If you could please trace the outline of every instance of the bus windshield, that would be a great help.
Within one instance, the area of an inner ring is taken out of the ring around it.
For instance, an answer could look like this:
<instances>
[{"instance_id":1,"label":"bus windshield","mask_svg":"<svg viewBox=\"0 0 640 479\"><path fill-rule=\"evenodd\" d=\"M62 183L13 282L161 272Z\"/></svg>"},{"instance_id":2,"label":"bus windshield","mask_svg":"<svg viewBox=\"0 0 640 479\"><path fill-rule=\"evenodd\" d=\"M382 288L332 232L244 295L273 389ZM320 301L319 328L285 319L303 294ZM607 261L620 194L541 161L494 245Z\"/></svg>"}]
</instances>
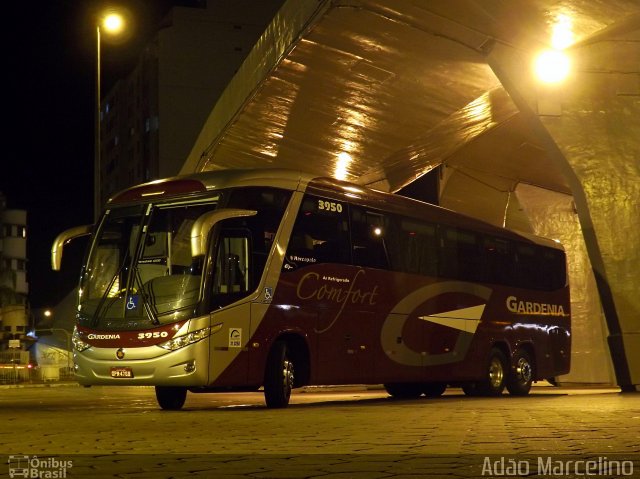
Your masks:
<instances>
[{"instance_id":1,"label":"bus windshield","mask_svg":"<svg viewBox=\"0 0 640 479\"><path fill-rule=\"evenodd\" d=\"M210 192L206 197L187 198L163 203L146 203L113 207L106 211L94 238L80 281L77 324L97 330L141 330L189 319L194 315L200 304L209 309L218 309L234 302L256 290L291 193L281 189L258 187L238 187ZM224 217L226 211L234 217L220 220L216 238L204 238L209 245L206 250L194 252L191 245L194 223L215 211ZM244 217L242 210L251 214Z\"/></svg>"},{"instance_id":2,"label":"bus windshield","mask_svg":"<svg viewBox=\"0 0 640 479\"><path fill-rule=\"evenodd\" d=\"M190 244L191 226L201 215L216 208L218 203L218 196L208 201L194 204L160 205L141 205L108 210L98 231L80 282L79 319L89 325L103 329L136 329L180 320L193 314L193 309L199 300L202 275L202 258L192 258Z\"/></svg>"}]
</instances>

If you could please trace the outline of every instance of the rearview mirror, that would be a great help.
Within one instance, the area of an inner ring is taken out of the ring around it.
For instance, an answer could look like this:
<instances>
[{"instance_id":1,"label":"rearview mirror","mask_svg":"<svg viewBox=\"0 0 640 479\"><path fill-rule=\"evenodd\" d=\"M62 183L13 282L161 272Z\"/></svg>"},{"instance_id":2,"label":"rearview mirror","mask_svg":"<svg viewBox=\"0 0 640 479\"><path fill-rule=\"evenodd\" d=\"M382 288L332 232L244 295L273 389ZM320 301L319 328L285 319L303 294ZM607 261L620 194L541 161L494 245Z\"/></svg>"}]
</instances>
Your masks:
<instances>
[{"instance_id":1,"label":"rearview mirror","mask_svg":"<svg viewBox=\"0 0 640 479\"><path fill-rule=\"evenodd\" d=\"M59 271L61 267L63 249L64 245L76 238L90 234L93 227L93 225L84 225L71 228L62 232L55 239L51 251L51 266L54 271Z\"/></svg>"},{"instance_id":2,"label":"rearview mirror","mask_svg":"<svg viewBox=\"0 0 640 479\"><path fill-rule=\"evenodd\" d=\"M257 214L256 210L233 209L219 209L205 213L198 218L193 225L191 231L191 251L192 257L197 257L205 254L207 245L208 234L216 223L229 218L253 216Z\"/></svg>"}]
</instances>

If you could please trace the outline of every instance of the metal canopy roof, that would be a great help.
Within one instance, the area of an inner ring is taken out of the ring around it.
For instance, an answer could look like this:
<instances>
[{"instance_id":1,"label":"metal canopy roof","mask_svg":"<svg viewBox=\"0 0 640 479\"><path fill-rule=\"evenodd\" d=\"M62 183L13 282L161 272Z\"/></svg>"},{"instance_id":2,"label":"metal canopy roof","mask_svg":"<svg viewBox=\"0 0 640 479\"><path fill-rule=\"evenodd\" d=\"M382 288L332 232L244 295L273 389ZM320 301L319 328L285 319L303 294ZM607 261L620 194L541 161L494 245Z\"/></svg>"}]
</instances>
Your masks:
<instances>
[{"instance_id":1,"label":"metal canopy roof","mask_svg":"<svg viewBox=\"0 0 640 479\"><path fill-rule=\"evenodd\" d=\"M439 204L495 224L560 239L571 257L572 308L574 345L572 378L578 382L609 383L608 356L612 358L618 383L626 390L640 388L640 300L637 296L639 248L625 239L637 237L640 171L640 0L287 0L215 105L181 173L228 168L278 167L298 169L395 192L410 184L411 195L421 198L425 184L416 180L439 165ZM534 81L530 66L535 54L550 44L554 25L570 23L574 41L567 50L574 60L572 77L559 88L542 87Z\"/></svg>"},{"instance_id":2,"label":"metal canopy roof","mask_svg":"<svg viewBox=\"0 0 640 479\"><path fill-rule=\"evenodd\" d=\"M638 0L589 1L515 0L503 1L475 0L442 1L426 0L289 0L277 16L219 102L186 163L183 172L224 168L283 167L328 175L395 192L441 163L507 192L521 181L568 194L569 188L487 64L484 52L486 45L497 42L530 56L549 43L551 25L561 14L570 19L577 44L585 42L617 22L626 21L640 10Z\"/></svg>"}]
</instances>

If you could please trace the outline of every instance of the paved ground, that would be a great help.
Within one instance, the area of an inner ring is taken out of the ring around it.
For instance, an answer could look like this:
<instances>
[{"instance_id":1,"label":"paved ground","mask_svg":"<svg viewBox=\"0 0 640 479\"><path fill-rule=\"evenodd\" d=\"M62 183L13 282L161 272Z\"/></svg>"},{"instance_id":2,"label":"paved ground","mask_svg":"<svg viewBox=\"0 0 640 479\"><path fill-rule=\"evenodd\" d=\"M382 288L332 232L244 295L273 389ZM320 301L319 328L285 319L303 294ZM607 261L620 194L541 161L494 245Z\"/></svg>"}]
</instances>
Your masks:
<instances>
[{"instance_id":1,"label":"paved ground","mask_svg":"<svg viewBox=\"0 0 640 479\"><path fill-rule=\"evenodd\" d=\"M310 389L294 394L290 407L284 410L266 410L261 393L189 395L184 411L159 411L152 388L64 387L0 387L0 453L4 455L5 469L0 468L0 475L23 472L34 477L119 477L142 478L195 477L310 478L337 479L355 478L486 477L522 476L543 477L583 477L581 468L597 465L598 477L640 477L640 393L621 394L616 390L581 390L545 387L536 388L530 397L468 398L455 388L439 399L392 400L381 390L360 388ZM594 463L567 463L587 459Z\"/></svg>"}]
</instances>

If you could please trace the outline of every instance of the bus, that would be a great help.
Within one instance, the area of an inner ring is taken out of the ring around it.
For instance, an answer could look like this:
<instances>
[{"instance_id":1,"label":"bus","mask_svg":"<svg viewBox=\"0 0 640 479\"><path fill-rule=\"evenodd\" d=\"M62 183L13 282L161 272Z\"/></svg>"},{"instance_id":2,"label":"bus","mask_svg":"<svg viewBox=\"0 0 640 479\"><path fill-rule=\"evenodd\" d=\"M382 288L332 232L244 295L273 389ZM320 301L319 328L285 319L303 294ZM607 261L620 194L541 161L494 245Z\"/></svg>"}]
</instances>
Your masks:
<instances>
[{"instance_id":1,"label":"bus","mask_svg":"<svg viewBox=\"0 0 640 479\"><path fill-rule=\"evenodd\" d=\"M96 225L75 227L58 235L52 248L52 269L60 269L64 244L77 237L91 235L79 282L75 328L72 336L75 376L81 385L153 385L161 409L181 409L188 393L263 390L267 408L287 407L292 389L308 385L382 384L393 398L436 397L448 387L461 387L467 395L499 396L506 389L513 395L527 395L534 381L554 378L569 371L571 338L569 289L565 253L559 242L507 230L430 204L333 179L280 169L256 170L222 170L185 175L138 185L112 196Z\"/></svg>"}]
</instances>

